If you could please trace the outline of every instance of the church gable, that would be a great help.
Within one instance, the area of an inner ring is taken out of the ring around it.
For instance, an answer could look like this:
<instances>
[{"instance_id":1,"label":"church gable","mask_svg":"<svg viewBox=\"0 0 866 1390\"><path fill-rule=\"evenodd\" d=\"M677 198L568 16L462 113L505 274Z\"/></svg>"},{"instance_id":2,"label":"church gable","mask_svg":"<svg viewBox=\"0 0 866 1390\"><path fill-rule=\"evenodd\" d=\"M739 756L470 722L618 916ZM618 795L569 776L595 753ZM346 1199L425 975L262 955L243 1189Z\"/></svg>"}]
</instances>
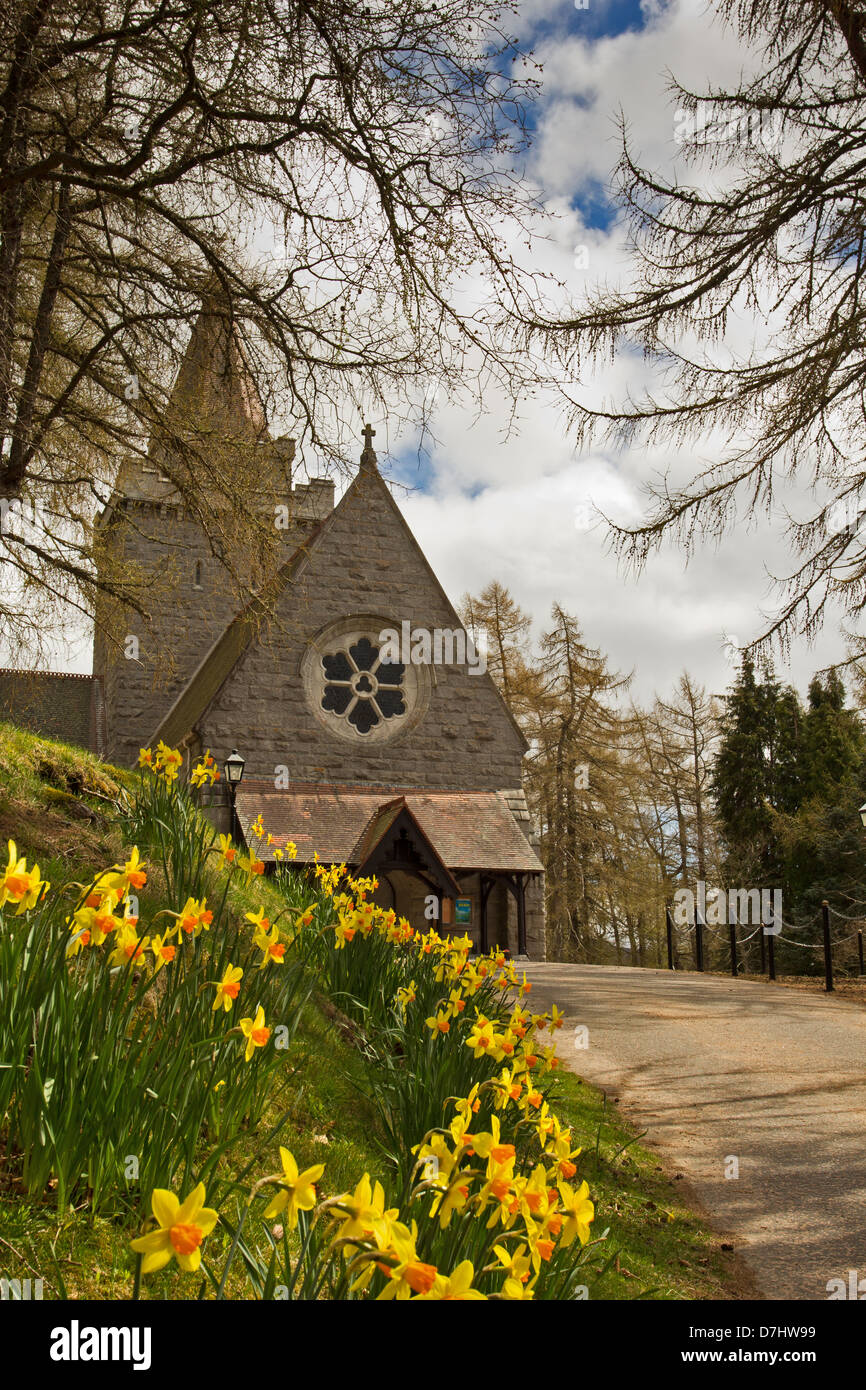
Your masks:
<instances>
[{"instance_id":1,"label":"church gable","mask_svg":"<svg viewBox=\"0 0 866 1390\"><path fill-rule=\"evenodd\" d=\"M252 637L230 671L219 672L223 684L212 697L214 672L200 671L206 703L186 699L199 741L219 751L236 746L248 756L250 776L306 782L369 782L420 787L497 789L520 787L525 742L494 684L473 651L461 650L465 637L458 618L373 463L368 445L358 477L296 562L278 600L276 622Z\"/></svg>"}]
</instances>

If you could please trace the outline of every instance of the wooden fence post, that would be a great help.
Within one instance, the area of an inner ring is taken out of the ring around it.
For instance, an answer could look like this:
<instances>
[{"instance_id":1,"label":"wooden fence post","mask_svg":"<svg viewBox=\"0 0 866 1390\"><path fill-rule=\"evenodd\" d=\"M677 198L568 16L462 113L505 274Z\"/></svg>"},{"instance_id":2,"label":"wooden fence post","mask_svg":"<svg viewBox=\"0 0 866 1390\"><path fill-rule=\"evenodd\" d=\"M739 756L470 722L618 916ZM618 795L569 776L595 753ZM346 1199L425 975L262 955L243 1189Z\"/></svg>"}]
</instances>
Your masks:
<instances>
[{"instance_id":1,"label":"wooden fence post","mask_svg":"<svg viewBox=\"0 0 866 1390\"><path fill-rule=\"evenodd\" d=\"M775 981L776 977L774 947L774 935L771 933L767 935L768 978ZM762 924L762 930L761 934L763 939L764 933Z\"/></svg>"},{"instance_id":2,"label":"wooden fence post","mask_svg":"<svg viewBox=\"0 0 866 1390\"><path fill-rule=\"evenodd\" d=\"M667 951L668 959L668 970L675 970L673 947L673 924L671 910L668 905L665 910L666 918Z\"/></svg>"},{"instance_id":3,"label":"wooden fence post","mask_svg":"<svg viewBox=\"0 0 866 1390\"><path fill-rule=\"evenodd\" d=\"M822 917L825 970L825 992L833 992L834 988L830 926L829 904L825 899L822 903Z\"/></svg>"},{"instance_id":4,"label":"wooden fence post","mask_svg":"<svg viewBox=\"0 0 866 1390\"><path fill-rule=\"evenodd\" d=\"M699 909L695 906L695 936L696 964L698 972L703 972L704 968L704 955L703 922Z\"/></svg>"},{"instance_id":5,"label":"wooden fence post","mask_svg":"<svg viewBox=\"0 0 866 1390\"><path fill-rule=\"evenodd\" d=\"M763 974L767 972L765 936L763 930L763 923L761 919L761 929L759 932L760 956L760 973Z\"/></svg>"},{"instance_id":6,"label":"wooden fence post","mask_svg":"<svg viewBox=\"0 0 866 1390\"><path fill-rule=\"evenodd\" d=\"M729 926L730 956L731 975L736 977L738 973L736 932L736 923L730 921Z\"/></svg>"}]
</instances>

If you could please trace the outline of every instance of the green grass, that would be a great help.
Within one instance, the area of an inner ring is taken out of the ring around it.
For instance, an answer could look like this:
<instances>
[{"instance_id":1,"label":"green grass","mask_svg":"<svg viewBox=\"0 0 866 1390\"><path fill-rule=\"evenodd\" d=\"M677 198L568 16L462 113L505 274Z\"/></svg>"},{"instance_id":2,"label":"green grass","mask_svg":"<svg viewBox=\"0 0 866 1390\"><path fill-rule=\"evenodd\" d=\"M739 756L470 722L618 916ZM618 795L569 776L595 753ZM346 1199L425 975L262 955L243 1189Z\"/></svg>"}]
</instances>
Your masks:
<instances>
[{"instance_id":1,"label":"green grass","mask_svg":"<svg viewBox=\"0 0 866 1390\"><path fill-rule=\"evenodd\" d=\"M294 1070L270 1104L260 1128L236 1145L225 1170L234 1176L254 1159L256 1174L279 1171L279 1143L291 1148L302 1167L319 1161L327 1165L322 1189L337 1192L353 1186L363 1170L387 1182L384 1162L375 1140L375 1113L363 1090L364 1077L360 1059L315 1004L309 1005L295 1039ZM51 1204L25 1200L8 1182L0 1188L0 1274L11 1278L44 1277L44 1298L109 1299L128 1298L132 1287L132 1258L129 1251L130 1232L109 1219L93 1218L87 1210L70 1211L61 1219ZM142 1298L190 1298L197 1281L168 1270L143 1282ZM230 1238L218 1230L211 1237L210 1257L217 1266ZM262 1140L272 1126L287 1116L278 1136L264 1146ZM249 1298L249 1286L238 1269L238 1294Z\"/></svg>"},{"instance_id":2,"label":"green grass","mask_svg":"<svg viewBox=\"0 0 866 1390\"><path fill-rule=\"evenodd\" d=\"M610 1265L593 1287L593 1296L614 1300L735 1298L744 1294L737 1258L722 1251L720 1237L708 1228L665 1175L657 1157L637 1143L636 1131L599 1092L565 1071L559 1075L556 1112L582 1146L579 1176L587 1179L596 1207L595 1238L609 1228L607 1240L593 1247L595 1273ZM292 1149L301 1167L323 1161L326 1171L319 1189L326 1195L353 1187L364 1170L382 1181L387 1193L394 1183L380 1148L381 1131L372 1097L372 1077L324 1000L313 996L305 1007L290 1057L291 1073L282 1072L259 1126L242 1137L222 1163L225 1176L237 1176L251 1163L256 1176L279 1170L279 1143ZM112 805L132 776L77 750L0 723L0 837L15 839L21 852L55 882L90 874L95 866L117 860L122 846ZM110 1299L128 1297L131 1290L130 1232L109 1216L95 1218L86 1206L59 1214L49 1194L43 1202L26 1198L16 1183L14 1162L7 1160L0 1123L0 1276L19 1279L43 1277L45 1298ZM166 1272L144 1282L144 1298L190 1298L197 1288L196 1280ZM230 1237L218 1229L210 1239L212 1264L217 1265ZM277 896L268 883L258 883L255 905ZM249 1285L238 1272L237 1296L249 1298Z\"/></svg>"}]
</instances>

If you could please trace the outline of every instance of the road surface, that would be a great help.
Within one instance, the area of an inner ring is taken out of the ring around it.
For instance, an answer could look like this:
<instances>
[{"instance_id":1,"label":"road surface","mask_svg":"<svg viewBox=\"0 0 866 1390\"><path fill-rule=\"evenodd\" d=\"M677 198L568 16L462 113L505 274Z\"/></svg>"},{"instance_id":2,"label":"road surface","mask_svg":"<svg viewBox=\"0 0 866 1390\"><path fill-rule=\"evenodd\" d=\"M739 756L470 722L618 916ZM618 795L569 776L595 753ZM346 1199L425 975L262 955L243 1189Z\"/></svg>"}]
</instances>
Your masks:
<instances>
[{"instance_id":1,"label":"road surface","mask_svg":"<svg viewBox=\"0 0 866 1390\"><path fill-rule=\"evenodd\" d=\"M566 1016L557 1047L568 1067L619 1098L622 1110L647 1133L644 1142L687 1179L714 1227L728 1234L764 1297L771 1299L828 1299L828 1282L858 1272L861 1298L866 1298L866 1008L830 996L801 992L769 984L658 970L535 963L526 966L534 1011L556 1003ZM578 1026L587 1030L588 1047L579 1047Z\"/></svg>"}]
</instances>

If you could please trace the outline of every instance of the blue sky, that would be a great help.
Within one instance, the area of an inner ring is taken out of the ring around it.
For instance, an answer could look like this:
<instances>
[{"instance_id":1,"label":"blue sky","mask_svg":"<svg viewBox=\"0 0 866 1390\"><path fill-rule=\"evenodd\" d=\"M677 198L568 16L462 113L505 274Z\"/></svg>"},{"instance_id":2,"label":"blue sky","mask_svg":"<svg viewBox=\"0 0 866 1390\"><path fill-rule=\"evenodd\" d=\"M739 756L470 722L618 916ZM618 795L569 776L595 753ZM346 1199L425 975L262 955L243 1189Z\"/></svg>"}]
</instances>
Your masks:
<instances>
[{"instance_id":1,"label":"blue sky","mask_svg":"<svg viewBox=\"0 0 866 1390\"><path fill-rule=\"evenodd\" d=\"M770 577L790 568L785 507L802 513L809 500L782 492L772 518L746 516L720 546L700 547L687 567L681 552L667 546L636 580L618 568L603 530L586 530L574 520L587 500L629 521L642 514L641 488L650 476L669 472L675 480L689 478L721 445L650 451L638 443L622 452L599 447L578 456L563 422L549 404L527 401L513 434L506 436L507 407L492 394L479 421L472 407L446 402L432 413L436 439L420 452L416 435L391 438L384 469L400 485L394 493L453 600L498 577L531 615L539 632L556 600L579 616L587 641L608 653L614 668L634 672L634 694L643 700L668 691L686 667L711 690L721 692L731 679L731 648L756 637L776 601ZM542 66L542 91L533 117L534 145L526 168L560 216L554 247L545 252L551 270L567 280L569 293L580 292L571 263L577 244L590 250L589 278L609 281L623 265L623 227L607 191L619 151L615 136L615 118L622 108L644 163L670 173L678 156L674 111L668 88L671 71L687 85L732 81L751 58L703 0L590 0L587 10L577 10L571 0L529 0L520 6L523 34ZM804 688L813 670L844 655L844 644L832 617L812 648L795 643L789 662L777 657L778 674ZM596 390L620 395L644 381L641 354L626 355Z\"/></svg>"},{"instance_id":2,"label":"blue sky","mask_svg":"<svg viewBox=\"0 0 866 1390\"><path fill-rule=\"evenodd\" d=\"M770 575L790 570L784 508L803 513L810 499L781 492L772 518L745 515L721 545L700 547L687 567L680 551L666 546L637 579L619 569L604 531L584 524L591 505L632 522L643 514L642 488L649 478L666 472L682 483L713 458L720 444L649 449L639 441L621 452L598 446L579 454L553 399L522 400L511 428L508 402L490 389L480 415L472 401L437 400L432 416L433 434L419 451L419 433L372 414L381 466L395 484L395 496L453 602L499 578L542 630L556 601L578 616L587 642L607 653L614 669L634 673L634 695L643 700L670 692L683 668L717 693L731 680L731 648L755 638L776 601ZM676 170L675 111L667 86L672 71L688 86L732 82L749 60L735 34L721 27L708 0L591 0L584 11L569 0L521 0L515 25L541 65L542 91L533 115L534 142L525 170L556 217L548 238L531 246L531 261L565 283L563 307L597 283L615 280L629 268L621 220L607 194L617 158L616 117L622 109L644 164L668 173ZM844 644L831 617L812 649L795 643L789 664L778 658L778 674L804 689L813 670L844 655ZM648 379L640 354L635 352L574 387L596 399L640 388ZM84 639L65 667L90 670L89 641ZM512 249L522 256L525 238L514 229ZM742 338L754 331L752 322L735 325Z\"/></svg>"}]
</instances>

